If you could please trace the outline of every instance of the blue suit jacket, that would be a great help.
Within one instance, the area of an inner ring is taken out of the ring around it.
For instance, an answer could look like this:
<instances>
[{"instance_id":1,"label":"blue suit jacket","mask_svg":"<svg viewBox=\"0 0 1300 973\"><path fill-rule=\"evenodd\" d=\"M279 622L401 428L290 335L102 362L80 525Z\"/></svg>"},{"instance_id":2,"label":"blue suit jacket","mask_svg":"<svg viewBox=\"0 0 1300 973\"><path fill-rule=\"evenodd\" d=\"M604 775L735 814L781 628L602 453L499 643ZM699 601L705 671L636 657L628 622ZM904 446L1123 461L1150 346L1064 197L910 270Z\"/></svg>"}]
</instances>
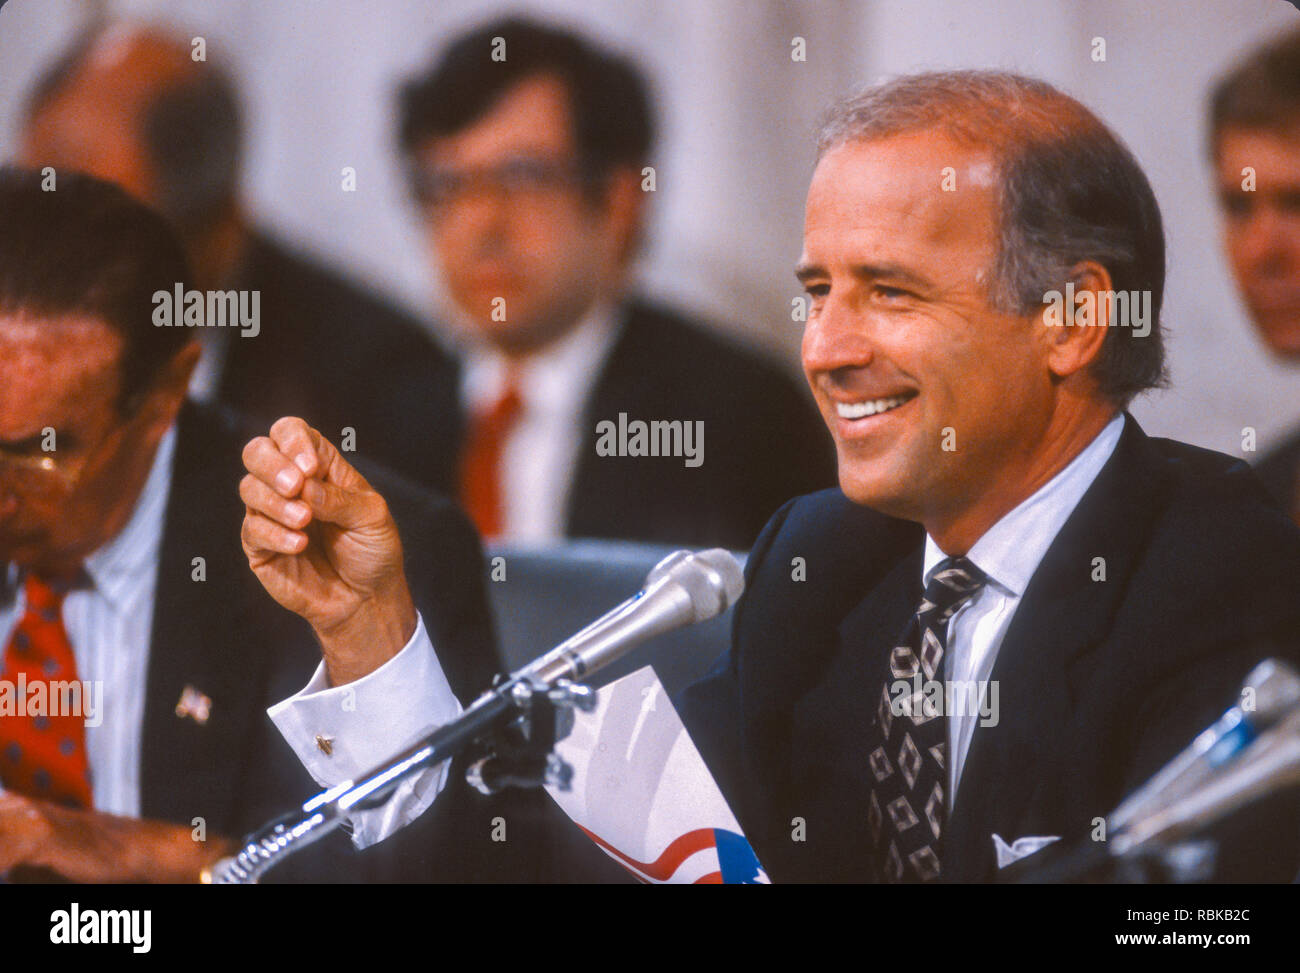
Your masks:
<instances>
[{"instance_id":1,"label":"blue suit jacket","mask_svg":"<svg viewBox=\"0 0 1300 973\"><path fill-rule=\"evenodd\" d=\"M1061 530L1030 582L1000 649L991 678L1000 682L1000 722L975 731L945 832L942 862L944 881L992 881L998 876L993 837L1062 836L1065 842L1086 840L1095 819L1107 813L1235 701L1245 673L1266 655L1300 659L1300 531L1271 504L1247 464L1220 454L1145 435L1130 416L1115 452ZM867 881L873 873L867 820L868 770L863 744L885 674L887 656L920 599L923 528L853 505L836 489L790 501L768 524L749 558L747 591L735 616L732 648L712 674L682 694L682 716L774 881ZM1296 873L1300 837L1295 802L1282 800L1240 814L1221 831L1219 880L1289 881ZM805 558L807 580L795 580L791 559ZM1105 558L1106 581L1092 580L1096 557Z\"/></svg>"}]
</instances>

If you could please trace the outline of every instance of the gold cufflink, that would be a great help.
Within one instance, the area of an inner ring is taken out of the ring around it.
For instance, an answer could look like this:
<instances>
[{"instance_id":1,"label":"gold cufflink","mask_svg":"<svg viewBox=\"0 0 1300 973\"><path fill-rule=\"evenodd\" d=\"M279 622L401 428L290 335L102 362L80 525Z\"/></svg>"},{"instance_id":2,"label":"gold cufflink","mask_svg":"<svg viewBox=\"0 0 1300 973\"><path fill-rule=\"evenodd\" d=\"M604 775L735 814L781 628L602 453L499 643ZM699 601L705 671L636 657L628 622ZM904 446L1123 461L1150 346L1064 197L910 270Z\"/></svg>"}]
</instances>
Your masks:
<instances>
[{"instance_id":1,"label":"gold cufflink","mask_svg":"<svg viewBox=\"0 0 1300 973\"><path fill-rule=\"evenodd\" d=\"M321 752L328 756L332 755L333 743L333 738L331 737L317 734L315 738L316 745Z\"/></svg>"},{"instance_id":2,"label":"gold cufflink","mask_svg":"<svg viewBox=\"0 0 1300 973\"><path fill-rule=\"evenodd\" d=\"M191 718L200 726L205 725L210 717L212 703L210 698L191 685L186 685L175 708L175 713L178 718Z\"/></svg>"}]
</instances>

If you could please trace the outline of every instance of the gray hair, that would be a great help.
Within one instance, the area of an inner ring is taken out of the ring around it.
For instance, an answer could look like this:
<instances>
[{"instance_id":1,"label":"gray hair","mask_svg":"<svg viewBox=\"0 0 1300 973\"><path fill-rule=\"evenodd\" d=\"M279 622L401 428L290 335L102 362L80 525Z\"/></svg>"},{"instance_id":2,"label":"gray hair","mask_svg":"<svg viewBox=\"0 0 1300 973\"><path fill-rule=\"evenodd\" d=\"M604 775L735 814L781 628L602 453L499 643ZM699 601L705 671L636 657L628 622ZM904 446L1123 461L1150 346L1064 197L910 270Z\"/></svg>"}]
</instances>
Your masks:
<instances>
[{"instance_id":1,"label":"gray hair","mask_svg":"<svg viewBox=\"0 0 1300 973\"><path fill-rule=\"evenodd\" d=\"M963 70L909 75L863 89L833 106L826 114L818 138L818 157L845 143L870 141L927 130L939 130L960 143L991 151L997 168L1000 221L997 254L989 286L993 306L1015 314L1041 310L1046 293L1064 288L1074 265L1092 260L1108 269L1116 291L1145 291L1151 294L1152 326L1147 336L1108 334L1093 370L1101 392L1122 408L1139 392L1167 385L1160 312L1165 275L1165 244L1160 213L1153 191L1133 155L1088 108L1043 81L1005 72Z\"/></svg>"}]
</instances>

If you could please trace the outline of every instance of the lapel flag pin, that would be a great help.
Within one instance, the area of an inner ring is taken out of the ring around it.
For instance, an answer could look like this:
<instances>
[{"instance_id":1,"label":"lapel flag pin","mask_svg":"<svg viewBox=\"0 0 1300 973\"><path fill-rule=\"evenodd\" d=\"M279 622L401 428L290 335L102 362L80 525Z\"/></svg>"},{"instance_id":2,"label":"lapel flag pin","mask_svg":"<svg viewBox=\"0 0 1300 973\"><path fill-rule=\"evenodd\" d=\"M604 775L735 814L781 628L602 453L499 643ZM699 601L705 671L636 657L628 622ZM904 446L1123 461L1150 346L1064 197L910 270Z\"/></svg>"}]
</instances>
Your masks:
<instances>
[{"instance_id":1,"label":"lapel flag pin","mask_svg":"<svg viewBox=\"0 0 1300 973\"><path fill-rule=\"evenodd\" d=\"M210 715L212 702L210 698L190 685L186 685L175 708L176 717L183 719L191 718L200 726L206 725Z\"/></svg>"}]
</instances>

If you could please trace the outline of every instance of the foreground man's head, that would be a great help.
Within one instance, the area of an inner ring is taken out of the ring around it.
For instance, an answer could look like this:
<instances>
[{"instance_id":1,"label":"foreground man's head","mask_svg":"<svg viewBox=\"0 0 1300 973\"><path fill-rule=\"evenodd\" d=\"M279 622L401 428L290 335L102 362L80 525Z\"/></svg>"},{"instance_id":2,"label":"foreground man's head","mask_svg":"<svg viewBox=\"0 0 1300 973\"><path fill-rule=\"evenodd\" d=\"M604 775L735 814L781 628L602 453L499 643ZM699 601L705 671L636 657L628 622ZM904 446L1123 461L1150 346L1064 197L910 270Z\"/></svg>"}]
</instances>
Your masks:
<instances>
[{"instance_id":1,"label":"foreground man's head","mask_svg":"<svg viewBox=\"0 0 1300 973\"><path fill-rule=\"evenodd\" d=\"M119 532L130 517L158 444L179 410L199 349L186 329L156 328L151 324L152 294L188 277L181 247L164 221L113 185L73 173L60 173L55 191L45 191L41 174L12 168L0 171L0 341L0 565L10 561L51 574L65 573Z\"/></svg>"},{"instance_id":2,"label":"foreground man's head","mask_svg":"<svg viewBox=\"0 0 1300 973\"><path fill-rule=\"evenodd\" d=\"M1158 325L1164 278L1164 243L1159 211L1150 186L1131 155L1089 110L1042 82L999 73L956 72L909 77L868 90L834 108L820 138L820 157L808 194L804 246L797 273L812 301L803 343L804 370L837 445L841 486L851 499L890 514L922 522L948 553L961 553L994 522L1061 470L1134 395L1163 382L1163 349ZM1147 294L1146 323L1139 300L1118 312L1115 302L1094 300L1091 313L1078 294L1100 297L1116 292ZM1064 295L1069 284L1075 297L1059 327L1050 315L1053 291Z\"/></svg>"}]
</instances>

